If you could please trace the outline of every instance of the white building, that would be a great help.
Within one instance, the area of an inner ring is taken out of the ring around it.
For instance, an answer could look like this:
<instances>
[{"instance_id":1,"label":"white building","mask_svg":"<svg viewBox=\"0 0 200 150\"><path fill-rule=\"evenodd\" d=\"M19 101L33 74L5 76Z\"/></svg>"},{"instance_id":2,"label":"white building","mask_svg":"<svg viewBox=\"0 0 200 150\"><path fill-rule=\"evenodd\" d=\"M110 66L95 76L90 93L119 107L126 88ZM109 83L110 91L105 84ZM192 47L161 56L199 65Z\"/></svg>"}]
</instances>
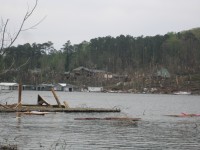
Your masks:
<instances>
[{"instance_id":1,"label":"white building","mask_svg":"<svg viewBox=\"0 0 200 150\"><path fill-rule=\"evenodd\" d=\"M17 90L18 88L18 83L13 83L1 82L0 85L0 89L3 90Z\"/></svg>"}]
</instances>

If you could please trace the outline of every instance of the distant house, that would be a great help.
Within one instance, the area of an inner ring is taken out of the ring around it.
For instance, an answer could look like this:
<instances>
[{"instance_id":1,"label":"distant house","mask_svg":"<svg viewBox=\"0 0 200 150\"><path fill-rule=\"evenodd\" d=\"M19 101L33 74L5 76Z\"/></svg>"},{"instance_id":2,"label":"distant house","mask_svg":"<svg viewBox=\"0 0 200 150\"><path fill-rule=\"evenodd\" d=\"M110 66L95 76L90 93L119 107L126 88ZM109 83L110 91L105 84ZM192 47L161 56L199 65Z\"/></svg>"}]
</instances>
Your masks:
<instances>
[{"instance_id":1,"label":"distant house","mask_svg":"<svg viewBox=\"0 0 200 150\"><path fill-rule=\"evenodd\" d=\"M52 87L53 89L53 84L40 84L36 86L36 90L39 91L51 91Z\"/></svg>"},{"instance_id":2,"label":"distant house","mask_svg":"<svg viewBox=\"0 0 200 150\"><path fill-rule=\"evenodd\" d=\"M4 82L0 83L0 89L3 90L17 90L18 88L18 83L11 83Z\"/></svg>"},{"instance_id":3,"label":"distant house","mask_svg":"<svg viewBox=\"0 0 200 150\"><path fill-rule=\"evenodd\" d=\"M102 92L103 91L103 87L88 87L88 91L91 92Z\"/></svg>"},{"instance_id":4,"label":"distant house","mask_svg":"<svg viewBox=\"0 0 200 150\"><path fill-rule=\"evenodd\" d=\"M71 71L76 75L90 75L90 70L88 68L84 67L81 66L81 67L76 68Z\"/></svg>"},{"instance_id":5,"label":"distant house","mask_svg":"<svg viewBox=\"0 0 200 150\"><path fill-rule=\"evenodd\" d=\"M171 77L171 76L168 70L167 69L162 67L159 71L158 69L155 75L158 77L169 78Z\"/></svg>"},{"instance_id":6,"label":"distant house","mask_svg":"<svg viewBox=\"0 0 200 150\"><path fill-rule=\"evenodd\" d=\"M61 91L70 92L74 91L73 85L68 84L64 83L59 83L55 85L54 86L54 90L57 91Z\"/></svg>"},{"instance_id":7,"label":"distant house","mask_svg":"<svg viewBox=\"0 0 200 150\"><path fill-rule=\"evenodd\" d=\"M97 76L101 76L104 77L104 74L107 72L103 70L91 69L89 69L85 67L81 67L83 66L79 67L74 69L73 70L72 72L76 75L80 75L91 76L95 76L93 75Z\"/></svg>"}]
</instances>

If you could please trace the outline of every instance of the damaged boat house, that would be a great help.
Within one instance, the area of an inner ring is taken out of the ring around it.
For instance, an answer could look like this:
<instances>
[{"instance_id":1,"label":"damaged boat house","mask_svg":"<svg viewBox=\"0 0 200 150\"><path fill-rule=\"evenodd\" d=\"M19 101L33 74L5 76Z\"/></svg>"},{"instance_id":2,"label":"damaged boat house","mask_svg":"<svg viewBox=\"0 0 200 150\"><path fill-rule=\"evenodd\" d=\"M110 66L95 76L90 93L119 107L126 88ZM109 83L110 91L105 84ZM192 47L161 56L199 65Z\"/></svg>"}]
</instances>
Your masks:
<instances>
[{"instance_id":1,"label":"damaged boat house","mask_svg":"<svg viewBox=\"0 0 200 150\"><path fill-rule=\"evenodd\" d=\"M0 90L17 90L18 88L18 83L11 83L5 82L1 82L0 85Z\"/></svg>"},{"instance_id":2,"label":"damaged boat house","mask_svg":"<svg viewBox=\"0 0 200 150\"><path fill-rule=\"evenodd\" d=\"M54 88L55 91L59 91L72 92L74 91L74 86L70 84L62 83L57 83L59 84L55 84L53 88Z\"/></svg>"}]
</instances>

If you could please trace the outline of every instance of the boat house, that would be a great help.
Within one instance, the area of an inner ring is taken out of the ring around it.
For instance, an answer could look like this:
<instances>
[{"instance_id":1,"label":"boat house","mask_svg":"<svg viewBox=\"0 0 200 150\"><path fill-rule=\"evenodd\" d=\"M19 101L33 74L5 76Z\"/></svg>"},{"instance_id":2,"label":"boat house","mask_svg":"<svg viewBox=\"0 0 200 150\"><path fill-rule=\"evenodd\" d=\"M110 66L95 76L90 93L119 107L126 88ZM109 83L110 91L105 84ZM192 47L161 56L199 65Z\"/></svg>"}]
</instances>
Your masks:
<instances>
[{"instance_id":1,"label":"boat house","mask_svg":"<svg viewBox=\"0 0 200 150\"><path fill-rule=\"evenodd\" d=\"M35 90L35 86L33 85L22 85L22 89L25 90Z\"/></svg>"},{"instance_id":2,"label":"boat house","mask_svg":"<svg viewBox=\"0 0 200 150\"><path fill-rule=\"evenodd\" d=\"M1 82L0 85L0 89L3 90L17 90L18 88L18 83L11 83L5 82Z\"/></svg>"},{"instance_id":3,"label":"boat house","mask_svg":"<svg viewBox=\"0 0 200 150\"><path fill-rule=\"evenodd\" d=\"M73 85L68 84L64 83L59 83L55 85L54 86L54 90L57 91L61 91L70 92L74 91Z\"/></svg>"},{"instance_id":4,"label":"boat house","mask_svg":"<svg viewBox=\"0 0 200 150\"><path fill-rule=\"evenodd\" d=\"M36 86L36 90L39 91L51 91L52 87L53 89L53 84L40 84Z\"/></svg>"}]
</instances>

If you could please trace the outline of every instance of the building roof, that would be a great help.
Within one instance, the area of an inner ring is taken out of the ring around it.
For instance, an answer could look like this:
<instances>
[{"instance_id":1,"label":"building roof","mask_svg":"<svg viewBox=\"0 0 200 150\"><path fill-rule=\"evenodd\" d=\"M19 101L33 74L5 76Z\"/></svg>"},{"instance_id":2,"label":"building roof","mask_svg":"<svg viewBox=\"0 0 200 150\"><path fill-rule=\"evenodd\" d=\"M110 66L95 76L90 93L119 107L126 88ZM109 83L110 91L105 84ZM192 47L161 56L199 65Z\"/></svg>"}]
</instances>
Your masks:
<instances>
[{"instance_id":1,"label":"building roof","mask_svg":"<svg viewBox=\"0 0 200 150\"><path fill-rule=\"evenodd\" d=\"M74 69L72 70L76 72L79 71L83 71L81 70L89 71L89 69L85 67L80 66L80 67Z\"/></svg>"},{"instance_id":2,"label":"building roof","mask_svg":"<svg viewBox=\"0 0 200 150\"><path fill-rule=\"evenodd\" d=\"M68 84L65 83L57 83L61 86L64 87Z\"/></svg>"}]
</instances>

